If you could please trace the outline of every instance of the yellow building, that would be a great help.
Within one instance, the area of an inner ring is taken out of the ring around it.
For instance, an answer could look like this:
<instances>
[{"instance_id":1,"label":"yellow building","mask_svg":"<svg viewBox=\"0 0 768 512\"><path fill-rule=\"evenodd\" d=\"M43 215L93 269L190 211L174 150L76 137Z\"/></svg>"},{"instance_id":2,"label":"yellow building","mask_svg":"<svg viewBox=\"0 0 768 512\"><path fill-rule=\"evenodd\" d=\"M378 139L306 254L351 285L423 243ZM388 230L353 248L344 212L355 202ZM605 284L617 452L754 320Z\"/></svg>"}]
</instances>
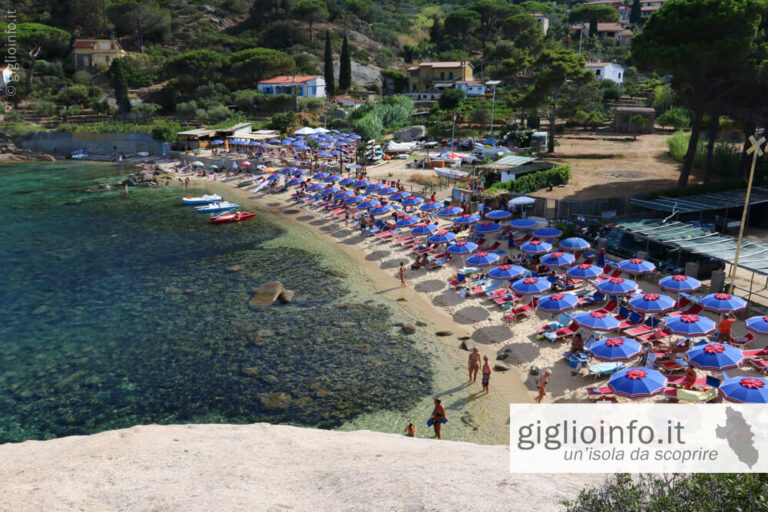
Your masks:
<instances>
[{"instance_id":1,"label":"yellow building","mask_svg":"<svg viewBox=\"0 0 768 512\"><path fill-rule=\"evenodd\" d=\"M409 92L416 92L433 91L445 88L453 87L455 82L460 81L470 81L474 80L472 63L466 61L451 61L447 62L423 62L415 66L408 68L408 88Z\"/></svg>"},{"instance_id":2,"label":"yellow building","mask_svg":"<svg viewBox=\"0 0 768 512\"><path fill-rule=\"evenodd\" d=\"M128 54L121 47L119 42L114 39L76 39L73 44L75 64L76 69L80 70L98 67L108 67L114 59L124 57Z\"/></svg>"}]
</instances>

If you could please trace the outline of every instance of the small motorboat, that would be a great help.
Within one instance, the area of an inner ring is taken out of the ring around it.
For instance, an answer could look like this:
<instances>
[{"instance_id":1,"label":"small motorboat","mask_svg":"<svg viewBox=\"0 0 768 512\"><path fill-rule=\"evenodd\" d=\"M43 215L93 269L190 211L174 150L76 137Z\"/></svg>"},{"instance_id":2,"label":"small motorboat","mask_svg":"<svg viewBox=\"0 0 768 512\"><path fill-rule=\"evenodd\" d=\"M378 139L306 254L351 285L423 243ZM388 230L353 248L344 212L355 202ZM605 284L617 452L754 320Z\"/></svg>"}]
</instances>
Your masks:
<instances>
[{"instance_id":1,"label":"small motorboat","mask_svg":"<svg viewBox=\"0 0 768 512\"><path fill-rule=\"evenodd\" d=\"M236 188L239 188L246 187L253 184L254 182L254 180L247 180L242 182L241 182L236 185Z\"/></svg>"},{"instance_id":2,"label":"small motorboat","mask_svg":"<svg viewBox=\"0 0 768 512\"><path fill-rule=\"evenodd\" d=\"M222 200L221 196L215 194L211 195L205 195L198 197L183 197L182 200L185 205L203 205L218 202Z\"/></svg>"},{"instance_id":3,"label":"small motorboat","mask_svg":"<svg viewBox=\"0 0 768 512\"><path fill-rule=\"evenodd\" d=\"M440 176L445 178L454 179L459 179L467 177L468 173L460 170L445 168L435 168L434 171Z\"/></svg>"},{"instance_id":4,"label":"small motorboat","mask_svg":"<svg viewBox=\"0 0 768 512\"><path fill-rule=\"evenodd\" d=\"M220 223L237 222L248 219L254 217L257 213L246 211L244 212L240 212L230 213L219 215L214 217L210 217L210 221L214 223Z\"/></svg>"},{"instance_id":5,"label":"small motorboat","mask_svg":"<svg viewBox=\"0 0 768 512\"><path fill-rule=\"evenodd\" d=\"M199 213L211 213L216 212L233 210L239 207L238 204L225 201L218 202L209 204L202 206L197 206L196 209Z\"/></svg>"},{"instance_id":6,"label":"small motorboat","mask_svg":"<svg viewBox=\"0 0 768 512\"><path fill-rule=\"evenodd\" d=\"M86 159L90 157L89 153L88 152L85 148L81 148L83 149L76 150L71 153L70 157L73 159Z\"/></svg>"}]
</instances>

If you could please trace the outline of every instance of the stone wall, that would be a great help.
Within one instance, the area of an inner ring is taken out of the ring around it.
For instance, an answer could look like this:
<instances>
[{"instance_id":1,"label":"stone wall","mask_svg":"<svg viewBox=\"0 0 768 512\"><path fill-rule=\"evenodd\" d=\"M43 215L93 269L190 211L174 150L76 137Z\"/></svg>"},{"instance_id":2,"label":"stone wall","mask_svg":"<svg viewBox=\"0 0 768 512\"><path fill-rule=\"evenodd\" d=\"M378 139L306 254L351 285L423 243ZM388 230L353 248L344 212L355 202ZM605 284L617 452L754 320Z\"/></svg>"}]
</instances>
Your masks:
<instances>
[{"instance_id":1,"label":"stone wall","mask_svg":"<svg viewBox=\"0 0 768 512\"><path fill-rule=\"evenodd\" d=\"M17 141L17 146L60 156L67 155L76 150L85 148L91 155L112 155L119 152L125 153L129 156L141 152L147 152L151 155L158 156L163 154L165 144L152 138L151 134L139 133L80 133L58 132L42 132L28 135Z\"/></svg>"}]
</instances>

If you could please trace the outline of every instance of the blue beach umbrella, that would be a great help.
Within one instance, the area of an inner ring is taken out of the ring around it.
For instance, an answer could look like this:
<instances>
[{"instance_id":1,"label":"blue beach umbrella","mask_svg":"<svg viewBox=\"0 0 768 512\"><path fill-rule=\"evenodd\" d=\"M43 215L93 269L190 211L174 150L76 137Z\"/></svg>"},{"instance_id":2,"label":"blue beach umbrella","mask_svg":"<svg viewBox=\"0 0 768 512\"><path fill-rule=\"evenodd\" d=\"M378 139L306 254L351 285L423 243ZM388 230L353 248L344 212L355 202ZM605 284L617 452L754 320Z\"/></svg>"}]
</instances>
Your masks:
<instances>
[{"instance_id":1,"label":"blue beach umbrella","mask_svg":"<svg viewBox=\"0 0 768 512\"><path fill-rule=\"evenodd\" d=\"M330 155L335 156L337 156L341 154L341 151L335 150L334 150L330 152Z\"/></svg>"},{"instance_id":2,"label":"blue beach umbrella","mask_svg":"<svg viewBox=\"0 0 768 512\"><path fill-rule=\"evenodd\" d=\"M330 174L325 172L321 172L312 176L313 179L320 180L327 178L329 175Z\"/></svg>"},{"instance_id":3,"label":"blue beach umbrella","mask_svg":"<svg viewBox=\"0 0 768 512\"><path fill-rule=\"evenodd\" d=\"M309 191L315 191L323 189L326 186L323 184L318 184L320 183L309 186L307 189Z\"/></svg>"},{"instance_id":4,"label":"blue beach umbrella","mask_svg":"<svg viewBox=\"0 0 768 512\"><path fill-rule=\"evenodd\" d=\"M351 204L358 203L363 201L367 198L364 197L366 196L356 195L345 200L346 203Z\"/></svg>"},{"instance_id":5,"label":"blue beach umbrella","mask_svg":"<svg viewBox=\"0 0 768 512\"><path fill-rule=\"evenodd\" d=\"M278 139L272 139L267 142L270 144L279 144L280 142L280 140Z\"/></svg>"},{"instance_id":6,"label":"blue beach umbrella","mask_svg":"<svg viewBox=\"0 0 768 512\"><path fill-rule=\"evenodd\" d=\"M266 179L269 181L273 181L278 180L282 178L282 175L278 173L277 174L273 174L267 177Z\"/></svg>"},{"instance_id":7,"label":"blue beach umbrella","mask_svg":"<svg viewBox=\"0 0 768 512\"><path fill-rule=\"evenodd\" d=\"M420 204L424 202L424 199L420 197L415 196L404 199L401 203L405 206L415 206Z\"/></svg>"},{"instance_id":8,"label":"blue beach umbrella","mask_svg":"<svg viewBox=\"0 0 768 512\"><path fill-rule=\"evenodd\" d=\"M372 184L373 183L368 180L364 180L363 178L363 180L359 180L354 182L352 185L356 188L362 188L367 187L367 186Z\"/></svg>"},{"instance_id":9,"label":"blue beach umbrella","mask_svg":"<svg viewBox=\"0 0 768 512\"><path fill-rule=\"evenodd\" d=\"M333 182L341 179L339 175L330 175L324 179L324 181L329 182Z\"/></svg>"},{"instance_id":10,"label":"blue beach umbrella","mask_svg":"<svg viewBox=\"0 0 768 512\"><path fill-rule=\"evenodd\" d=\"M715 323L710 319L706 317L689 314L672 317L666 317L666 326L671 333L686 336L703 336L715 331Z\"/></svg>"},{"instance_id":11,"label":"blue beach umbrella","mask_svg":"<svg viewBox=\"0 0 768 512\"><path fill-rule=\"evenodd\" d=\"M585 263L574 266L567 271L567 277L574 279L593 279L599 276L603 273L603 269L597 266Z\"/></svg>"},{"instance_id":12,"label":"blue beach umbrella","mask_svg":"<svg viewBox=\"0 0 768 512\"><path fill-rule=\"evenodd\" d=\"M612 375L608 383L608 387L616 394L630 398L635 398L650 397L662 392L666 385L666 377L657 370L646 368L627 368Z\"/></svg>"},{"instance_id":13,"label":"blue beach umbrella","mask_svg":"<svg viewBox=\"0 0 768 512\"><path fill-rule=\"evenodd\" d=\"M321 192L322 195L331 195L336 193L342 190L338 187L329 187L331 188L327 188L322 191Z\"/></svg>"},{"instance_id":14,"label":"blue beach umbrella","mask_svg":"<svg viewBox=\"0 0 768 512\"><path fill-rule=\"evenodd\" d=\"M720 371L739 367L744 361L744 357L742 351L733 346L719 343L706 343L694 347L687 353L688 359L690 364L700 369Z\"/></svg>"},{"instance_id":15,"label":"blue beach umbrella","mask_svg":"<svg viewBox=\"0 0 768 512\"><path fill-rule=\"evenodd\" d=\"M768 335L768 316L763 316L760 315L751 317L746 320L746 328L751 331L757 334Z\"/></svg>"},{"instance_id":16,"label":"blue beach umbrella","mask_svg":"<svg viewBox=\"0 0 768 512\"><path fill-rule=\"evenodd\" d=\"M538 300L538 309L550 313L558 313L572 309L578 304L578 297L572 294L566 293L555 293L550 295L543 297Z\"/></svg>"},{"instance_id":17,"label":"blue beach umbrella","mask_svg":"<svg viewBox=\"0 0 768 512\"><path fill-rule=\"evenodd\" d=\"M759 403L763 404L768 403L768 381L762 378L750 377L738 377L736 378L726 378L719 388L718 393L725 399L731 402L740 403Z\"/></svg>"},{"instance_id":18,"label":"blue beach umbrella","mask_svg":"<svg viewBox=\"0 0 768 512\"><path fill-rule=\"evenodd\" d=\"M335 195L335 198L340 200L344 200L352 197L356 194L350 191L343 191Z\"/></svg>"},{"instance_id":19,"label":"blue beach umbrella","mask_svg":"<svg viewBox=\"0 0 768 512\"><path fill-rule=\"evenodd\" d=\"M309 173L307 169L294 169L296 170L291 171L293 175L298 176Z\"/></svg>"},{"instance_id":20,"label":"blue beach umbrella","mask_svg":"<svg viewBox=\"0 0 768 512\"><path fill-rule=\"evenodd\" d=\"M456 234L450 231L442 231L433 235L428 238L428 242L435 244L448 243L456 239Z\"/></svg>"},{"instance_id":21,"label":"blue beach umbrella","mask_svg":"<svg viewBox=\"0 0 768 512\"><path fill-rule=\"evenodd\" d=\"M561 230L554 228L542 228L534 231L533 234L534 236L542 239L549 239L561 237L563 233Z\"/></svg>"},{"instance_id":22,"label":"blue beach umbrella","mask_svg":"<svg viewBox=\"0 0 768 512\"><path fill-rule=\"evenodd\" d=\"M442 206L442 204L438 202L427 202L420 206L420 210L425 211L432 211L440 209Z\"/></svg>"},{"instance_id":23,"label":"blue beach umbrella","mask_svg":"<svg viewBox=\"0 0 768 512\"><path fill-rule=\"evenodd\" d=\"M358 205L358 208L363 209L375 208L376 207L380 205L380 201L373 199L367 199L369 200L363 202Z\"/></svg>"},{"instance_id":24,"label":"blue beach umbrella","mask_svg":"<svg viewBox=\"0 0 768 512\"><path fill-rule=\"evenodd\" d=\"M447 217L452 217L459 214L463 211L462 208L458 207L449 207L441 209L440 209L437 214L437 215Z\"/></svg>"},{"instance_id":25,"label":"blue beach umbrella","mask_svg":"<svg viewBox=\"0 0 768 512\"><path fill-rule=\"evenodd\" d=\"M677 293L695 291L701 287L701 283L699 280L689 276L683 275L674 275L670 276L667 276L659 280L659 286L663 289L670 291L679 292Z\"/></svg>"},{"instance_id":26,"label":"blue beach umbrella","mask_svg":"<svg viewBox=\"0 0 768 512\"><path fill-rule=\"evenodd\" d=\"M575 257L571 253L555 252L546 255L541 257L541 263L549 267L563 267L570 266L575 261Z\"/></svg>"},{"instance_id":27,"label":"blue beach umbrella","mask_svg":"<svg viewBox=\"0 0 768 512\"><path fill-rule=\"evenodd\" d=\"M385 185L381 184L372 184L365 187L366 192L377 192L382 189L386 188Z\"/></svg>"},{"instance_id":28,"label":"blue beach umbrella","mask_svg":"<svg viewBox=\"0 0 768 512\"><path fill-rule=\"evenodd\" d=\"M494 220L504 220L508 219L513 215L509 211L503 210L494 210L485 214L486 218Z\"/></svg>"},{"instance_id":29,"label":"blue beach umbrella","mask_svg":"<svg viewBox=\"0 0 768 512\"><path fill-rule=\"evenodd\" d=\"M466 214L455 218L451 221L455 224L461 224L459 225L470 224L476 222L480 220L480 216L475 214Z\"/></svg>"},{"instance_id":30,"label":"blue beach umbrella","mask_svg":"<svg viewBox=\"0 0 768 512\"><path fill-rule=\"evenodd\" d=\"M637 283L631 280L620 278L611 278L598 283L597 287L600 291L609 295L625 295L633 293L638 287Z\"/></svg>"},{"instance_id":31,"label":"blue beach umbrella","mask_svg":"<svg viewBox=\"0 0 768 512\"><path fill-rule=\"evenodd\" d=\"M597 359L603 361L627 361L636 357L642 353L643 348L638 342L631 338L615 337L603 339L598 340L589 347L589 352Z\"/></svg>"},{"instance_id":32,"label":"blue beach umbrella","mask_svg":"<svg viewBox=\"0 0 768 512\"><path fill-rule=\"evenodd\" d=\"M388 196L393 194L397 192L398 189L394 187L389 187L378 191L378 194L384 196Z\"/></svg>"},{"instance_id":33,"label":"blue beach umbrella","mask_svg":"<svg viewBox=\"0 0 768 512\"><path fill-rule=\"evenodd\" d=\"M499 260L500 256L495 253L482 251L475 254L466 260L466 263L473 266L489 266L495 264Z\"/></svg>"},{"instance_id":34,"label":"blue beach umbrella","mask_svg":"<svg viewBox=\"0 0 768 512\"><path fill-rule=\"evenodd\" d=\"M287 185L291 186L296 185L297 185L303 182L303 180L304 179L296 177L298 178L293 178L287 181Z\"/></svg>"},{"instance_id":35,"label":"blue beach umbrella","mask_svg":"<svg viewBox=\"0 0 768 512\"><path fill-rule=\"evenodd\" d=\"M551 244L537 240L533 240L523 244L520 248L521 251L528 254L532 254L537 255L544 254L550 251L552 247Z\"/></svg>"},{"instance_id":36,"label":"blue beach umbrella","mask_svg":"<svg viewBox=\"0 0 768 512\"><path fill-rule=\"evenodd\" d=\"M528 230L533 229L537 225L536 221L529 219L517 219L510 221L509 225L512 229L523 230Z\"/></svg>"},{"instance_id":37,"label":"blue beach umbrella","mask_svg":"<svg viewBox=\"0 0 768 512\"><path fill-rule=\"evenodd\" d=\"M410 193L406 191L402 191L391 196L391 199L396 200L402 200L407 198L411 195Z\"/></svg>"},{"instance_id":38,"label":"blue beach umbrella","mask_svg":"<svg viewBox=\"0 0 768 512\"><path fill-rule=\"evenodd\" d=\"M459 241L447 247L447 251L453 254L459 254L463 255L470 254L476 250L478 246L475 243L467 241Z\"/></svg>"},{"instance_id":39,"label":"blue beach umbrella","mask_svg":"<svg viewBox=\"0 0 768 512\"><path fill-rule=\"evenodd\" d=\"M656 267L652 262L638 258L634 258L621 261L617 264L617 268L623 272L631 274L640 274L654 271Z\"/></svg>"},{"instance_id":40,"label":"blue beach umbrella","mask_svg":"<svg viewBox=\"0 0 768 512\"><path fill-rule=\"evenodd\" d=\"M286 146L291 145L292 140L288 139L284 139L280 144L282 146Z\"/></svg>"},{"instance_id":41,"label":"blue beach umbrella","mask_svg":"<svg viewBox=\"0 0 768 512\"><path fill-rule=\"evenodd\" d=\"M601 311L589 311L573 316L573 320L577 322L582 327L596 331L611 331L619 328L620 322L614 317Z\"/></svg>"},{"instance_id":42,"label":"blue beach umbrella","mask_svg":"<svg viewBox=\"0 0 768 512\"><path fill-rule=\"evenodd\" d=\"M417 235L430 235L436 232L438 229L437 225L433 224L427 224L425 225L420 225L415 227L411 230L412 234Z\"/></svg>"},{"instance_id":43,"label":"blue beach umbrella","mask_svg":"<svg viewBox=\"0 0 768 512\"><path fill-rule=\"evenodd\" d=\"M674 308L675 302L671 297L654 293L647 293L632 298L629 302L629 306L636 311L646 314L654 314L666 312Z\"/></svg>"},{"instance_id":44,"label":"blue beach umbrella","mask_svg":"<svg viewBox=\"0 0 768 512\"><path fill-rule=\"evenodd\" d=\"M588 249L592 246L587 241L582 238L576 237L570 237L565 239L560 242L560 247L567 250L572 251L583 251Z\"/></svg>"},{"instance_id":45,"label":"blue beach umbrella","mask_svg":"<svg viewBox=\"0 0 768 512\"><path fill-rule=\"evenodd\" d=\"M491 222L483 222L473 226L473 232L480 234L489 234L497 232L502 228L499 224Z\"/></svg>"},{"instance_id":46,"label":"blue beach umbrella","mask_svg":"<svg viewBox=\"0 0 768 512\"><path fill-rule=\"evenodd\" d=\"M739 297L731 295L727 293L716 293L703 296L700 302L704 309L720 313L739 311L745 309L747 305L745 300Z\"/></svg>"},{"instance_id":47,"label":"blue beach umbrella","mask_svg":"<svg viewBox=\"0 0 768 512\"><path fill-rule=\"evenodd\" d=\"M388 213L392 208L392 207L389 203L385 205L379 206L371 209L370 212L373 215L380 215Z\"/></svg>"},{"instance_id":48,"label":"blue beach umbrella","mask_svg":"<svg viewBox=\"0 0 768 512\"><path fill-rule=\"evenodd\" d=\"M340 179L339 184L341 185L348 186L346 185L351 185L357 181L353 178L345 178L341 180Z\"/></svg>"},{"instance_id":49,"label":"blue beach umbrella","mask_svg":"<svg viewBox=\"0 0 768 512\"><path fill-rule=\"evenodd\" d=\"M411 227L420 222L420 218L413 216L406 216L408 217L403 217L399 219L396 223L396 227Z\"/></svg>"},{"instance_id":50,"label":"blue beach umbrella","mask_svg":"<svg viewBox=\"0 0 768 512\"><path fill-rule=\"evenodd\" d=\"M524 268L516 265L504 264L489 270L488 275L491 279L504 280L514 280L523 275L527 271Z\"/></svg>"},{"instance_id":51,"label":"blue beach umbrella","mask_svg":"<svg viewBox=\"0 0 768 512\"><path fill-rule=\"evenodd\" d=\"M212 145L219 145L224 143L224 141L220 139L216 139L211 142Z\"/></svg>"},{"instance_id":52,"label":"blue beach umbrella","mask_svg":"<svg viewBox=\"0 0 768 512\"><path fill-rule=\"evenodd\" d=\"M534 277L528 277L513 282L512 287L514 291L524 295L533 295L540 294L550 289L552 285L549 281Z\"/></svg>"}]
</instances>

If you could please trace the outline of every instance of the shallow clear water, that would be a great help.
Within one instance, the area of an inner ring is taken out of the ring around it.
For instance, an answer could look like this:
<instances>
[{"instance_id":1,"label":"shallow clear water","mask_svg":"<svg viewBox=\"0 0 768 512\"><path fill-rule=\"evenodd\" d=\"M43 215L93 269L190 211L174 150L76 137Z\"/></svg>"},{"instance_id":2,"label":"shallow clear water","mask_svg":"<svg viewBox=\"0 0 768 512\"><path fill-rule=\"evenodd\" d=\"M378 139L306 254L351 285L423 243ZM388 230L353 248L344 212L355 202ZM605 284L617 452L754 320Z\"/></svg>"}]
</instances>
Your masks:
<instances>
[{"instance_id":1,"label":"shallow clear water","mask_svg":"<svg viewBox=\"0 0 768 512\"><path fill-rule=\"evenodd\" d=\"M180 206L181 188L116 190L89 194L83 191L97 183L114 182L128 171L108 165L76 163L37 163L0 166L0 267L5 271L0 296L0 442L44 439L148 423L243 422L265 421L334 428L364 413L410 408L432 390L430 360L416 340L399 334L391 308L350 286L342 269L313 248L296 249L274 220L264 213L240 225L213 226L190 208ZM251 290L269 280L279 280L299 293L295 303L256 311L247 308ZM191 189L193 195L204 193L205 189ZM226 270L236 264L240 271Z\"/></svg>"}]
</instances>

